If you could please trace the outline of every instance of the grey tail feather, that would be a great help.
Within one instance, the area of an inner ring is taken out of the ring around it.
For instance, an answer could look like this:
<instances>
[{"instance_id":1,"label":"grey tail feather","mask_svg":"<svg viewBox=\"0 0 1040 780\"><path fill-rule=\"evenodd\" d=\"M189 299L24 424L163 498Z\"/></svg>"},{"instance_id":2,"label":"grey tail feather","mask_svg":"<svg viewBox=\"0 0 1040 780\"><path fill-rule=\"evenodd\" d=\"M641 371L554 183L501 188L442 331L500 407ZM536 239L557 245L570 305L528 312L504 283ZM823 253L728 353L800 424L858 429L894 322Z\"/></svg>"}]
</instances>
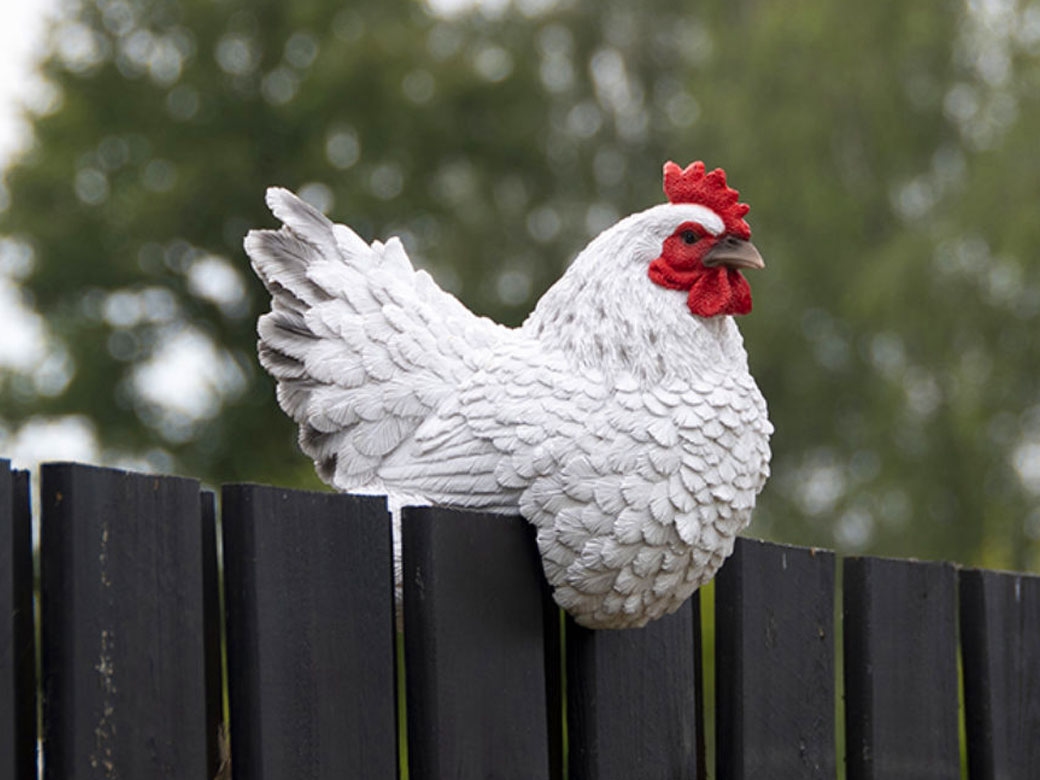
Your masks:
<instances>
[{"instance_id":1,"label":"grey tail feather","mask_svg":"<svg viewBox=\"0 0 1040 780\"><path fill-rule=\"evenodd\" d=\"M313 243L298 237L286 228L279 230L252 230L246 237L244 245L255 271L274 298L301 312L318 301L328 300L332 296L309 279L306 271L316 256L322 256L321 250Z\"/></svg>"},{"instance_id":2,"label":"grey tail feather","mask_svg":"<svg viewBox=\"0 0 1040 780\"><path fill-rule=\"evenodd\" d=\"M292 229L306 235L312 235L312 231L317 235L323 236L331 233L332 223L324 214L285 188L277 187L272 187L267 190L266 201L274 216L280 220Z\"/></svg>"}]
</instances>

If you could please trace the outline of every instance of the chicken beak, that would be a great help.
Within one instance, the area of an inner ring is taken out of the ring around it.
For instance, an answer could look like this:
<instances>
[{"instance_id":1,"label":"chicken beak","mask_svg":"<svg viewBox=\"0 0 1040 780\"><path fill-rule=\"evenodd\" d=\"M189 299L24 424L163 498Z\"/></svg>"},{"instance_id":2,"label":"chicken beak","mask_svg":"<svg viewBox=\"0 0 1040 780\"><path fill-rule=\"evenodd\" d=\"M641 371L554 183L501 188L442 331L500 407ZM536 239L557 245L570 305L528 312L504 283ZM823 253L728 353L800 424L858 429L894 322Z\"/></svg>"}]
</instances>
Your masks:
<instances>
[{"instance_id":1,"label":"chicken beak","mask_svg":"<svg viewBox=\"0 0 1040 780\"><path fill-rule=\"evenodd\" d=\"M748 240L744 240L728 235L712 246L702 259L703 265L707 267L724 266L735 268L744 268L761 269L765 267L765 263L756 247Z\"/></svg>"}]
</instances>

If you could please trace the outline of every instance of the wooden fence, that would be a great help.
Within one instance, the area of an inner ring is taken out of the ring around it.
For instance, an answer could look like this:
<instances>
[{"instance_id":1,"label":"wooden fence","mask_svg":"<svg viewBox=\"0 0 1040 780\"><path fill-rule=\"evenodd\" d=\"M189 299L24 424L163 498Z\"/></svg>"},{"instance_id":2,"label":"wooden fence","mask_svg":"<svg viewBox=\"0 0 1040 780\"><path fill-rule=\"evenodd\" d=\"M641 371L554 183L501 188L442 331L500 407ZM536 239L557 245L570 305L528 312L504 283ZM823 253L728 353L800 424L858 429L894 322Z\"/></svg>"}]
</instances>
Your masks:
<instances>
[{"instance_id":1,"label":"wooden fence","mask_svg":"<svg viewBox=\"0 0 1040 780\"><path fill-rule=\"evenodd\" d=\"M1040 578L903 560L837 558L829 552L742 540L717 579L713 602L694 599L675 614L641 630L592 632L563 619L546 596L531 530L523 521L426 508L405 512L404 639L394 631L390 528L382 500L249 485L224 486L218 527L213 496L189 478L141 475L68 463L42 467L39 629L42 710L38 721L28 476L0 460L0 780L35 779L40 738L46 778L212 778L220 771L219 731L227 717L235 780L337 778L580 778L961 778L962 749L972 778L1040 778ZM702 624L713 627L715 645L702 641ZM836 574L844 580L836 610Z\"/></svg>"}]
</instances>

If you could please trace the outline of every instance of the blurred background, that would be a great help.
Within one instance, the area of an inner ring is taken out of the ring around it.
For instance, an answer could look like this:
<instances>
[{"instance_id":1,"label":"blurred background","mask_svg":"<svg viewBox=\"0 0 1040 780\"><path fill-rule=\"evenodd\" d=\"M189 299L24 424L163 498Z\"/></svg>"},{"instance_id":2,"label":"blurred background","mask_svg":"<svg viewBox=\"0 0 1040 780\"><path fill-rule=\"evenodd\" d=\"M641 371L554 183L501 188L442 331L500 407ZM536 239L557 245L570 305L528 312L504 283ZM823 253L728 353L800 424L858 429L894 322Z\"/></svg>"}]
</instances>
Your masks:
<instances>
[{"instance_id":1,"label":"blurred background","mask_svg":"<svg viewBox=\"0 0 1040 780\"><path fill-rule=\"evenodd\" d=\"M9 6L4 18L0 215L0 454L27 468L42 459L70 459L197 476L211 484L238 480L317 488L318 483L255 358L255 319L268 302L240 247L248 227L274 224L262 201L268 184L286 185L369 239L400 235L415 261L477 312L517 325L589 238L623 215L662 201L661 166L666 159L722 166L751 209L749 221L768 268L751 276L755 313L741 320L752 366L776 422L773 470L749 534L799 544L1021 569L1040 567L1040 2L1017 0L937 3L725 0L695 4L673 0L427 0L43 0Z\"/></svg>"}]
</instances>

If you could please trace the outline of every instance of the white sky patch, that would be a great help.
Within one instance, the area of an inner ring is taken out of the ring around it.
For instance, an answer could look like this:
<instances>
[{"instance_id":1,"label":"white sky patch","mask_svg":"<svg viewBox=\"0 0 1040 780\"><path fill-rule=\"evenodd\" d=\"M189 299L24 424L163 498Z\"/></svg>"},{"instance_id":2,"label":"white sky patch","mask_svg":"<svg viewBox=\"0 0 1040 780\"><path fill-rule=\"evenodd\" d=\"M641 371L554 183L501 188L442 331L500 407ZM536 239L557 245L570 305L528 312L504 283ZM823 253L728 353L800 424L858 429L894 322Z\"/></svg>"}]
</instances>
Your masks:
<instances>
[{"instance_id":1,"label":"white sky patch","mask_svg":"<svg viewBox=\"0 0 1040 780\"><path fill-rule=\"evenodd\" d=\"M24 373L29 372L43 360L47 352L46 326L41 316L24 306L19 288L7 278L0 276L0 309L3 313L3 326L0 330L0 368L9 369Z\"/></svg>"},{"instance_id":2,"label":"white sky patch","mask_svg":"<svg viewBox=\"0 0 1040 780\"><path fill-rule=\"evenodd\" d=\"M0 429L0 444L5 458L10 458L15 468L33 468L40 462L56 460L86 462L97 462L100 454L98 442L93 424L83 415L70 415L59 417L32 417L13 433L7 433Z\"/></svg>"},{"instance_id":3,"label":"white sky patch","mask_svg":"<svg viewBox=\"0 0 1040 780\"><path fill-rule=\"evenodd\" d=\"M500 18L511 3L511 0L425 0L425 4L433 14L443 17L453 17L477 7L486 18ZM536 17L552 10L560 4L560 0L512 0L512 4L524 14L530 17Z\"/></svg>"},{"instance_id":4,"label":"white sky patch","mask_svg":"<svg viewBox=\"0 0 1040 780\"><path fill-rule=\"evenodd\" d=\"M0 3L0 168L4 168L12 156L27 145L31 137L29 128L22 117L20 105L30 101L34 92L43 90L42 79L35 74L35 67L44 52L43 42L46 20L56 12L57 0L32 0L28 2L6 0Z\"/></svg>"},{"instance_id":5,"label":"white sky patch","mask_svg":"<svg viewBox=\"0 0 1040 780\"><path fill-rule=\"evenodd\" d=\"M134 368L130 383L162 428L189 432L195 424L217 415L225 399L240 392L246 381L242 368L199 329L170 325L154 357ZM35 71L47 53L44 35L51 20L58 17L60 0L35 0L16 2L0 0L0 171L32 142L26 107L40 110L54 102L54 89ZM49 396L62 392L73 371L72 357L50 339L46 321L25 302L18 283L31 269L31 253L26 260L9 239L0 258L0 309L4 314L4 327L0 329L0 369L29 375L37 392ZM32 467L45 460L112 461L115 454L103 452L92 422L81 414L54 418L0 419L0 452L21 467ZM192 293L216 303L227 316L237 316L245 301L244 279L221 257L203 257L187 270ZM115 327L128 327L141 322L170 322L177 314L176 300L165 289L151 288L144 291L115 291L105 298L104 317ZM154 49L167 58L145 63L153 79L162 82L177 71L178 63L170 55L180 51ZM74 65L85 67L94 61L90 52L76 54L76 31L67 25L59 42ZM108 192L88 188L81 195L101 201ZM4 190L0 185L0 208L4 207Z\"/></svg>"},{"instance_id":6,"label":"white sky patch","mask_svg":"<svg viewBox=\"0 0 1040 780\"><path fill-rule=\"evenodd\" d=\"M152 286L142 290L120 289L111 292L104 296L100 304L100 316L111 328L132 328L144 322L155 323L168 323L178 316L179 306L174 295L166 287Z\"/></svg>"},{"instance_id":7,"label":"white sky patch","mask_svg":"<svg viewBox=\"0 0 1040 780\"><path fill-rule=\"evenodd\" d=\"M479 0L425 0L425 4L433 14L448 17L456 15L471 9L479 3Z\"/></svg>"},{"instance_id":8,"label":"white sky patch","mask_svg":"<svg viewBox=\"0 0 1040 780\"><path fill-rule=\"evenodd\" d=\"M171 332L162 342L153 358L134 369L133 383L136 393L146 402L174 415L191 420L211 419L219 412L224 398L237 394L245 386L245 378L237 364L206 335L201 330L188 326Z\"/></svg>"},{"instance_id":9,"label":"white sky patch","mask_svg":"<svg viewBox=\"0 0 1040 780\"><path fill-rule=\"evenodd\" d=\"M843 470L838 465L825 465L813 468L808 472L807 477L804 481L800 497L803 508L809 515L820 515L831 511L846 492L846 482Z\"/></svg>"},{"instance_id":10,"label":"white sky patch","mask_svg":"<svg viewBox=\"0 0 1040 780\"><path fill-rule=\"evenodd\" d=\"M875 521L871 513L861 507L855 507L842 514L834 531L834 537L843 552L853 552L865 549L872 539L874 533Z\"/></svg>"},{"instance_id":11,"label":"white sky patch","mask_svg":"<svg viewBox=\"0 0 1040 780\"><path fill-rule=\"evenodd\" d=\"M1021 443L1014 451L1012 455L1012 463L1024 487L1034 494L1040 495L1040 440L1028 440Z\"/></svg>"},{"instance_id":12,"label":"white sky patch","mask_svg":"<svg viewBox=\"0 0 1040 780\"><path fill-rule=\"evenodd\" d=\"M245 283L241 275L226 258L214 255L205 255L194 261L187 273L188 287L192 294L216 304L226 316L234 316L239 312L244 314Z\"/></svg>"}]
</instances>

